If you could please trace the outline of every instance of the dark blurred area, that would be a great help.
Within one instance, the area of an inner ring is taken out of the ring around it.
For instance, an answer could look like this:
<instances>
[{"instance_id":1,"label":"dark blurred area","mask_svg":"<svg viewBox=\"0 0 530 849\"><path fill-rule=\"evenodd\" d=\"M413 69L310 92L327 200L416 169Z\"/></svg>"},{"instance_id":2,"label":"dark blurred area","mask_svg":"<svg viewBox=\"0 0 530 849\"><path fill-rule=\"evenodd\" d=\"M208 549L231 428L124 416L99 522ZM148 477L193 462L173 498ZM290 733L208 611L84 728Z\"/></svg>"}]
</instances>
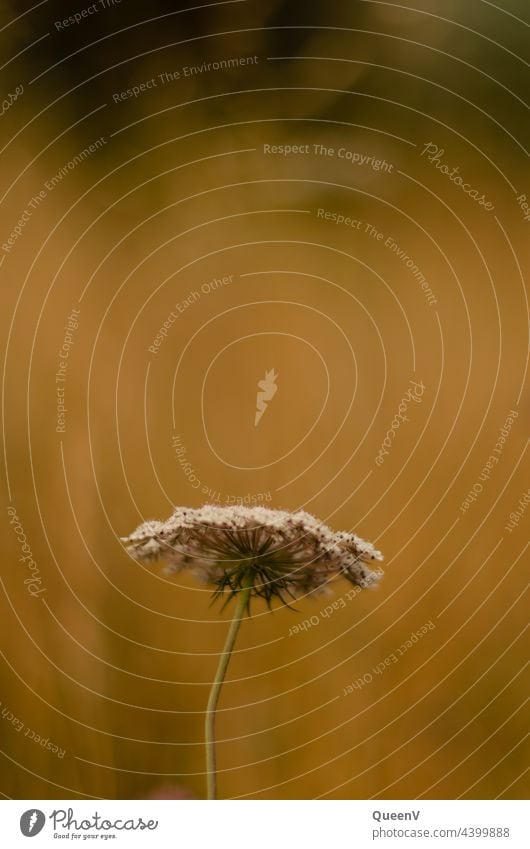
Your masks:
<instances>
[{"instance_id":1,"label":"dark blurred area","mask_svg":"<svg viewBox=\"0 0 530 849\"><path fill-rule=\"evenodd\" d=\"M384 2L222 2L193 6L101 0L94 3L1 3L0 44L2 58L0 320L3 368L2 690L0 790L6 798L202 798L204 794L203 719L209 690L231 613L209 604L208 590L186 574L174 578L131 562L119 540L145 518L166 518L176 504L249 503L312 512L336 529L354 530L385 552L381 587L322 614L348 587L338 584L329 600L303 599L294 611L258 609L244 625L221 700L218 725L221 792L224 798L523 798L527 757L524 683L528 517L528 298L523 279L528 262L527 155L527 4L428 0L416 8ZM279 389L258 426L254 424L257 382L274 367ZM403 401L413 382L423 387L420 402ZM313 617L319 622L291 637L290 628Z\"/></svg>"}]
</instances>

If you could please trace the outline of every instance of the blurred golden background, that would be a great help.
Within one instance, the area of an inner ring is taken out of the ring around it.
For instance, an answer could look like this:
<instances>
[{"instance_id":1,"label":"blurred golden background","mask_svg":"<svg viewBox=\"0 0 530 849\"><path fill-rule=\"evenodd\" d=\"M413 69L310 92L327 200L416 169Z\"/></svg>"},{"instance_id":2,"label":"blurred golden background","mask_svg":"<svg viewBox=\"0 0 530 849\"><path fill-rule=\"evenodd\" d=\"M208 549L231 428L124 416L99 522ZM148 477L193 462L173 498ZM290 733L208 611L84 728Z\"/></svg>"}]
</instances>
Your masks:
<instances>
[{"instance_id":1,"label":"blurred golden background","mask_svg":"<svg viewBox=\"0 0 530 849\"><path fill-rule=\"evenodd\" d=\"M145 798L169 784L204 797L203 713L231 611L209 606L209 592L186 573L175 578L132 562L119 540L145 518L167 518L174 505L262 502L271 507L308 510L336 529L354 530L383 551L385 576L379 588L325 611L350 588L339 583L330 599L304 599L291 610L255 607L241 632L221 699L218 722L220 789L223 798L519 798L525 796L525 593L528 561L528 299L523 281L528 259L527 159L524 149L524 5L423 1L417 9L377 2L245 2L191 9L166 2L81 5L2 3L1 331L3 364L2 670L0 790L5 798ZM278 392L255 427L257 384L273 368Z\"/></svg>"}]
</instances>

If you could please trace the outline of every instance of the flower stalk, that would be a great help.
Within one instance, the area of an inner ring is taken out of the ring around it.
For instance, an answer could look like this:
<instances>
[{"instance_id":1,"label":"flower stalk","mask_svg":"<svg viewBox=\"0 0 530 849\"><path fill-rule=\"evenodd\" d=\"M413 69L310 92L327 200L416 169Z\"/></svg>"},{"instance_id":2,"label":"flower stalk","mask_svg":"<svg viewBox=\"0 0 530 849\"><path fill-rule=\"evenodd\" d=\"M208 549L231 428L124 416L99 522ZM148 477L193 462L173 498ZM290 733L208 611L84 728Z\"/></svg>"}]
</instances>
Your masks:
<instances>
[{"instance_id":1,"label":"flower stalk","mask_svg":"<svg viewBox=\"0 0 530 849\"><path fill-rule=\"evenodd\" d=\"M217 799L217 777L215 728L216 712L221 690L242 620L249 603L252 586L250 579L246 586L240 590L234 613L223 649L220 657L218 667L211 689L206 711L205 724L205 738L207 785L207 800Z\"/></svg>"}]
</instances>

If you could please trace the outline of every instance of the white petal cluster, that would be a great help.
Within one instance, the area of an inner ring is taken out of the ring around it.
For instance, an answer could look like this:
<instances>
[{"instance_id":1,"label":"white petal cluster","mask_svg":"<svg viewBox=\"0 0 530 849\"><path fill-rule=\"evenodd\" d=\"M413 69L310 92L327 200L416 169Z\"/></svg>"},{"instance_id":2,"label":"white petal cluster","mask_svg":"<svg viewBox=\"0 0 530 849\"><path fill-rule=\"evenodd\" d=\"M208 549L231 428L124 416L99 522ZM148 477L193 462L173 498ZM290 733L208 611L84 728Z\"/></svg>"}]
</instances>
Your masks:
<instances>
[{"instance_id":1,"label":"white petal cluster","mask_svg":"<svg viewBox=\"0 0 530 849\"><path fill-rule=\"evenodd\" d=\"M189 568L221 593L226 590L234 594L250 581L253 595L263 597L269 602L276 596L285 601L284 594L292 598L321 590L332 578L343 576L361 588L376 583L382 571L373 572L365 565L374 560L382 560L382 555L369 543L354 534L343 532L336 533L305 511L290 512L259 507L205 505L198 509L178 507L166 522L146 521L123 541L132 557L142 563L164 558L171 572Z\"/></svg>"}]
</instances>

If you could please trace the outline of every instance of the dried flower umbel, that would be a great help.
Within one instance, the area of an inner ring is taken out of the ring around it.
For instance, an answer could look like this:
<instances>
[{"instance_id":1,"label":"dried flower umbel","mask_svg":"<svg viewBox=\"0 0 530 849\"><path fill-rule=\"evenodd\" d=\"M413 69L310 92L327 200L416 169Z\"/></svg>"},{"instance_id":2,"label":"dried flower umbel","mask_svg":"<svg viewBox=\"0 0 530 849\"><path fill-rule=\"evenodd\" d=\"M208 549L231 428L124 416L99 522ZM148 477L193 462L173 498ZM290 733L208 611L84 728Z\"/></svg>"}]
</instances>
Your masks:
<instances>
[{"instance_id":1,"label":"dried flower umbel","mask_svg":"<svg viewBox=\"0 0 530 849\"><path fill-rule=\"evenodd\" d=\"M166 522L149 521L142 524L124 541L130 554L137 560L145 563L162 557L167 563L170 572L188 568L215 588L215 597L229 591L228 600L250 584L249 596L263 597L269 604L275 596L283 601L322 590L333 577L342 576L356 585L365 586L376 582L379 576L365 565L375 559L382 559L381 554L372 545L353 534L342 532L335 533L304 511L292 513L260 507L222 507L208 505L198 509L178 508Z\"/></svg>"},{"instance_id":2,"label":"dried flower umbel","mask_svg":"<svg viewBox=\"0 0 530 849\"><path fill-rule=\"evenodd\" d=\"M163 557L170 572L190 569L213 588L213 598L226 595L226 601L237 596L236 607L210 696L206 718L206 735L208 798L216 798L216 773L214 731L215 713L221 688L241 621L252 597L262 598L270 605L274 597L286 604L295 598L324 591L332 580L343 577L361 588L376 584L382 572L373 572L366 564L383 557L371 544L352 533L334 532L305 511L290 512L259 507L223 507L208 505L198 509L178 508L167 521L146 521L123 541L132 557L146 564Z\"/></svg>"}]
</instances>

